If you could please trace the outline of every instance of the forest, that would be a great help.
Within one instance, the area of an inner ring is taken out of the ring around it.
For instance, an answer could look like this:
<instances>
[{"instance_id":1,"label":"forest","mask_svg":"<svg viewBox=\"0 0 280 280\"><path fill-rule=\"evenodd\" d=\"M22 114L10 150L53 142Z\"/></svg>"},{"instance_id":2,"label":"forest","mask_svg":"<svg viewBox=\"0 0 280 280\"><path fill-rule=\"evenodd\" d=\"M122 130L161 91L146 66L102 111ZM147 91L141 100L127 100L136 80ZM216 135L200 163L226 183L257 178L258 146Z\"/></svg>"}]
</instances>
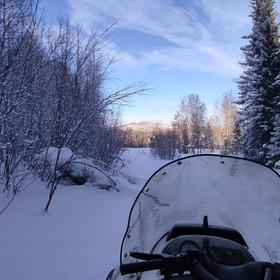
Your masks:
<instances>
[{"instance_id":1,"label":"forest","mask_svg":"<svg viewBox=\"0 0 280 280\"><path fill-rule=\"evenodd\" d=\"M216 105L213 115L207 114L206 105L197 93L186 95L181 101L168 128L156 127L150 131L145 130L138 132L121 124L119 113L119 107L129 103L130 97L150 91L146 85L134 82L113 92L107 89L107 82L111 74L110 69L116 58L110 46L112 30L117 22L114 22L102 32L87 31L80 25L74 25L66 18L59 19L55 29L51 27L45 22L38 0L1 0L0 5L0 132L0 151L2 192L14 195L19 191L26 176L33 172L46 182L50 191L47 209L58 184L67 178L78 184L82 183L95 172L101 172L112 183L110 176L124 166L121 155L126 147L150 147L153 155L157 158L170 160L183 154L210 152L218 152L224 154L237 154L277 168L280 156L280 55L279 24L273 1L252 1L252 12L250 16L253 24L251 34L244 36L244 45L242 49L244 59L241 63L243 71L237 82L239 89L238 94L228 91Z\"/></svg>"}]
</instances>

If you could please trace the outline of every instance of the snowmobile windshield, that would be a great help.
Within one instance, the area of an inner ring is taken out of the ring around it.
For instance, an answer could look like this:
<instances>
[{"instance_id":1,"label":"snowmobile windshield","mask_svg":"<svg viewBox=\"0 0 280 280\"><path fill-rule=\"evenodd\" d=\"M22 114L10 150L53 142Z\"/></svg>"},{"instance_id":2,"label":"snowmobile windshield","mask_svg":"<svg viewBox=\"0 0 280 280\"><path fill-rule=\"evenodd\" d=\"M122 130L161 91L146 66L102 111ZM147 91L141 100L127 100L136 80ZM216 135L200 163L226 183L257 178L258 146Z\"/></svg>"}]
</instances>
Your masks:
<instances>
[{"instance_id":1,"label":"snowmobile windshield","mask_svg":"<svg viewBox=\"0 0 280 280\"><path fill-rule=\"evenodd\" d=\"M171 162L160 169L150 178L134 202L130 213L128 225L123 241L121 251L121 263L136 262L129 254L133 251L151 253L157 243L165 238L175 224L201 224L204 216L208 216L209 224L224 227L230 227L240 232L248 245L253 256L258 260L276 262L280 262L280 177L275 171L258 163L239 158L216 155L199 155L184 158Z\"/></svg>"}]
</instances>

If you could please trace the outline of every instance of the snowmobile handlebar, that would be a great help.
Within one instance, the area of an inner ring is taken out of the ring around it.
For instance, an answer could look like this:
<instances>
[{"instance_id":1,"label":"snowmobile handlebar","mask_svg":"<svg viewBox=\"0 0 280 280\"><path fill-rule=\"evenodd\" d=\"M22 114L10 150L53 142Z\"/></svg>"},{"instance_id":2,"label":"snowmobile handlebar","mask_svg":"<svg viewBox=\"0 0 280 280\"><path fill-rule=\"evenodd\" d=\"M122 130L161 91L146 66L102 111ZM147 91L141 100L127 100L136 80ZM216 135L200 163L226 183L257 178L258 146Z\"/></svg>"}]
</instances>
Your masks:
<instances>
[{"instance_id":1,"label":"snowmobile handlebar","mask_svg":"<svg viewBox=\"0 0 280 280\"><path fill-rule=\"evenodd\" d=\"M163 260L161 259L155 259L157 260L152 260L139 262L127 264L124 264L120 266L120 271L122 275L125 275L139 272L143 272L153 270L161 269L164 267Z\"/></svg>"},{"instance_id":2,"label":"snowmobile handlebar","mask_svg":"<svg viewBox=\"0 0 280 280\"><path fill-rule=\"evenodd\" d=\"M204 254L195 250L189 254L178 256L164 257L151 260L127 264L121 264L120 269L121 275L130 274L160 269L161 274L166 278L163 279L172 279L173 274L181 275L180 279L185 279L183 275L185 271L191 271L192 279L197 280L244 280L280 280L280 264L273 264L266 262L252 262L241 265L233 266L220 264L210 259ZM187 276L185 276L188 280Z\"/></svg>"}]
</instances>

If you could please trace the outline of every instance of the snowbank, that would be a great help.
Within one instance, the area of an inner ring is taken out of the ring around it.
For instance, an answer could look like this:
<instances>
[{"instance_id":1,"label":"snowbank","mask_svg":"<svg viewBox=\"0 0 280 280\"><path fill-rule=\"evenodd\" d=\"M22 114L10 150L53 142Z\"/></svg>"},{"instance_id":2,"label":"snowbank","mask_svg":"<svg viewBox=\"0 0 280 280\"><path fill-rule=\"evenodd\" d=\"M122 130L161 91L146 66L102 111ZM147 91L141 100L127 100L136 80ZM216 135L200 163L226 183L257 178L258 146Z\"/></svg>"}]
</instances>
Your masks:
<instances>
[{"instance_id":1,"label":"snowbank","mask_svg":"<svg viewBox=\"0 0 280 280\"><path fill-rule=\"evenodd\" d=\"M86 182L103 187L108 188L114 187L116 184L101 168L94 164L93 160L89 159L81 158L74 154L69 148L65 147L59 149L55 147L51 147L44 150L37 156L38 163L42 165L46 162L47 164L47 168L48 178L52 175L54 171L56 172L61 184L70 185L76 184L81 185L85 184Z\"/></svg>"},{"instance_id":2,"label":"snowbank","mask_svg":"<svg viewBox=\"0 0 280 280\"><path fill-rule=\"evenodd\" d=\"M55 147L49 147L49 148L44 150L37 156L38 160L39 161L43 162L46 158L46 160L50 165L53 171L57 161L57 166L60 167L67 163L68 162L74 157L73 153L70 148L64 147L60 149L59 149Z\"/></svg>"}]
</instances>

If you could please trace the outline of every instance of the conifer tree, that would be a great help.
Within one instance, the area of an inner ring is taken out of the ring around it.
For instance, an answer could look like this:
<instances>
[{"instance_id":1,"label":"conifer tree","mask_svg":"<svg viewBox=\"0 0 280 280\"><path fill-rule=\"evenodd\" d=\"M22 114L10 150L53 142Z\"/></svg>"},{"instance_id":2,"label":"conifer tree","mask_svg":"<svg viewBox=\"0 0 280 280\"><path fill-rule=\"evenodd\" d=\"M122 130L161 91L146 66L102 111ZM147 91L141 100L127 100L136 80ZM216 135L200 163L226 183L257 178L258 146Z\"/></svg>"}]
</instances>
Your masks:
<instances>
[{"instance_id":1,"label":"conifer tree","mask_svg":"<svg viewBox=\"0 0 280 280\"><path fill-rule=\"evenodd\" d=\"M280 158L280 114L278 113L275 120L274 127L273 137L271 139L271 143L269 146L269 152L270 160L268 163L272 166L276 165L274 164L278 162L279 162ZM280 105L279 103L278 107ZM277 164L278 166L280 165L278 164Z\"/></svg>"},{"instance_id":2,"label":"conifer tree","mask_svg":"<svg viewBox=\"0 0 280 280\"><path fill-rule=\"evenodd\" d=\"M246 157L265 163L269 163L269 144L273 135L275 114L276 106L280 89L280 83L275 83L280 71L279 46L279 30L277 20L277 15L274 8L275 0L252 0L251 4L253 11L251 15L253 23L252 33L244 38L250 41L242 50L245 56L245 61L242 65L244 70L239 80L239 100L238 102L241 106L240 114L242 130L242 144L244 153Z\"/></svg>"},{"instance_id":3,"label":"conifer tree","mask_svg":"<svg viewBox=\"0 0 280 280\"><path fill-rule=\"evenodd\" d=\"M269 147L269 165L273 166L278 162L280 161L280 92L279 92L275 101L275 114L276 116L274 122L274 128L273 133ZM279 87L280 83L280 74L279 74L276 79L275 86L278 85ZM278 164L277 164L278 166L280 165Z\"/></svg>"}]
</instances>

